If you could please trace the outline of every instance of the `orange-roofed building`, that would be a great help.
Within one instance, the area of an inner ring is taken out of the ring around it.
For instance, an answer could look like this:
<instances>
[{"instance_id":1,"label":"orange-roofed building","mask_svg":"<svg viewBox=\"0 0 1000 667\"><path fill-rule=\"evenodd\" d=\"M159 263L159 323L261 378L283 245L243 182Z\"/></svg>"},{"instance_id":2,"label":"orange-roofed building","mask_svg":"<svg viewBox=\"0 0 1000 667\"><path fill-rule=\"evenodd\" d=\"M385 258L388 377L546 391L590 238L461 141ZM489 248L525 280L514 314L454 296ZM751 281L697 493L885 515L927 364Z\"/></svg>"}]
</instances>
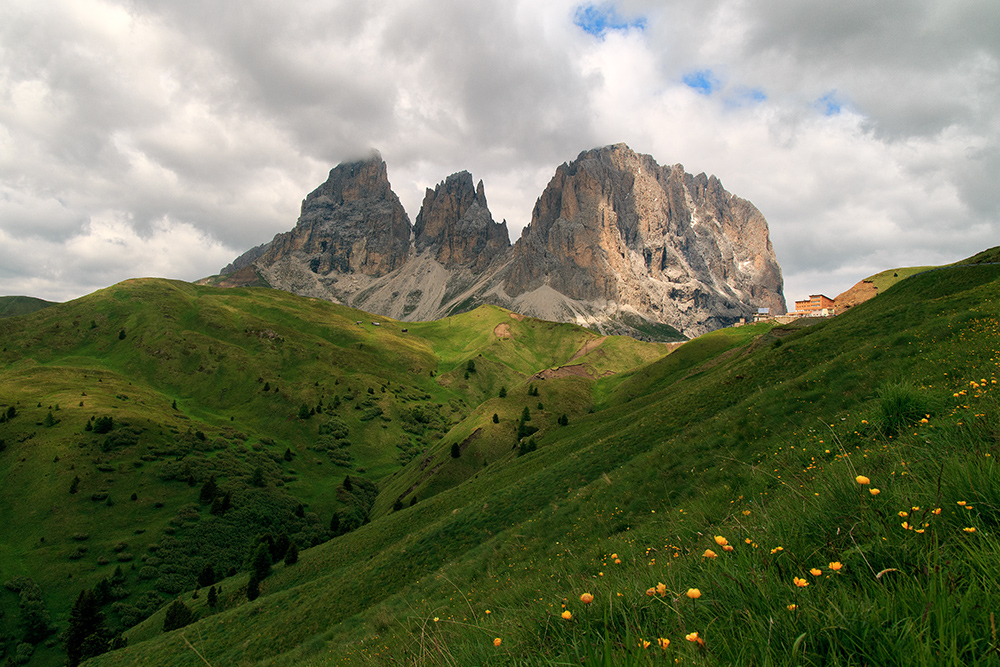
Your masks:
<instances>
[{"instance_id":1,"label":"orange-roofed building","mask_svg":"<svg viewBox=\"0 0 1000 667\"><path fill-rule=\"evenodd\" d=\"M835 301L824 295L820 294L818 295L810 295L809 300L795 301L795 308L796 312L803 313L813 316L818 316L833 315L835 312Z\"/></svg>"}]
</instances>

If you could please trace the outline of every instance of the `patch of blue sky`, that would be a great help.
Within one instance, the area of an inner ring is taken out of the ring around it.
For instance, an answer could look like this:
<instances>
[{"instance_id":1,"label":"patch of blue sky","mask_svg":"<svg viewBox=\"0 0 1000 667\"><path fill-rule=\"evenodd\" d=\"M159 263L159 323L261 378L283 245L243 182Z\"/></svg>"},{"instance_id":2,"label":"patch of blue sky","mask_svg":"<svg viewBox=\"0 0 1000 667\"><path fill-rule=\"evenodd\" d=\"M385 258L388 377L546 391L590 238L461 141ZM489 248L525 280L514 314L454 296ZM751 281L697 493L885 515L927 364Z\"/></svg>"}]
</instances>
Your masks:
<instances>
[{"instance_id":1,"label":"patch of blue sky","mask_svg":"<svg viewBox=\"0 0 1000 667\"><path fill-rule=\"evenodd\" d=\"M589 34L601 38L607 31L626 31L634 29L641 31L646 29L646 17L641 17L626 19L621 16L613 3L607 3L582 5L576 8L574 15L573 23Z\"/></svg>"},{"instance_id":2,"label":"patch of blue sky","mask_svg":"<svg viewBox=\"0 0 1000 667\"><path fill-rule=\"evenodd\" d=\"M816 100L815 105L824 115L829 116L837 115L841 112L843 104L840 100L838 100L835 91L831 91Z\"/></svg>"},{"instance_id":3,"label":"patch of blue sky","mask_svg":"<svg viewBox=\"0 0 1000 667\"><path fill-rule=\"evenodd\" d=\"M718 79L710 69L704 69L685 74L682 78L683 83L703 95L711 95L711 93L719 89L720 83Z\"/></svg>"}]
</instances>

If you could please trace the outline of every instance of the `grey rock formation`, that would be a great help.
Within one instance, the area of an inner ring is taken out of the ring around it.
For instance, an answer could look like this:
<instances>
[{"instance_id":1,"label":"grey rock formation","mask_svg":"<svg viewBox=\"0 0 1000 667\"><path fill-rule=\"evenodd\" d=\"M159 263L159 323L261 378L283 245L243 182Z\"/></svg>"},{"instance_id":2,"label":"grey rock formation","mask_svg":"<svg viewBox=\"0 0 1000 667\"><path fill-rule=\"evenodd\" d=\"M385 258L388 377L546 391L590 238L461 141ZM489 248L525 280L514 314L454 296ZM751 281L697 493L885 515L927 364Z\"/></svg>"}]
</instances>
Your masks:
<instances>
[{"instance_id":1,"label":"grey rock formation","mask_svg":"<svg viewBox=\"0 0 1000 667\"><path fill-rule=\"evenodd\" d=\"M535 206L530 224L514 248L511 265L502 289L515 302L532 302L522 310L547 319L573 319L601 328L615 328L614 323L638 318L671 325L688 335L704 333L751 315L759 307L767 307L775 314L785 312L781 273L770 242L766 220L752 204L725 191L717 178L685 173L682 166L660 167L650 156L637 154L623 144L583 152L574 162L560 166ZM566 298L552 301L552 290ZM532 300L533 292L546 297Z\"/></svg>"},{"instance_id":2,"label":"grey rock formation","mask_svg":"<svg viewBox=\"0 0 1000 667\"><path fill-rule=\"evenodd\" d=\"M235 260L224 272L245 271L251 266L272 286L305 295L334 300L384 316L413 321L435 319L489 302L544 319L575 322L608 333L624 333L641 337L669 337L673 329L691 337L732 323L766 306L775 314L785 312L781 274L770 243L766 220L752 204L725 191L717 178L685 173L682 166L661 167L649 155L640 155L621 144L583 152L575 161L561 165L535 205L531 221L516 244L510 247L506 224L493 222L481 180L476 188L469 172L455 173L426 194L413 229L388 181L385 164L376 152L370 159L336 167L326 182L306 198L297 227Z\"/></svg>"},{"instance_id":3,"label":"grey rock formation","mask_svg":"<svg viewBox=\"0 0 1000 667\"><path fill-rule=\"evenodd\" d=\"M482 273L489 265L510 247L509 236L505 221L500 224L495 223L488 208L482 181L474 189L471 173L464 171L450 176L433 190L427 189L420 212L414 224L415 246L418 253L429 249L435 260L447 268L466 268L476 274Z\"/></svg>"}]
</instances>

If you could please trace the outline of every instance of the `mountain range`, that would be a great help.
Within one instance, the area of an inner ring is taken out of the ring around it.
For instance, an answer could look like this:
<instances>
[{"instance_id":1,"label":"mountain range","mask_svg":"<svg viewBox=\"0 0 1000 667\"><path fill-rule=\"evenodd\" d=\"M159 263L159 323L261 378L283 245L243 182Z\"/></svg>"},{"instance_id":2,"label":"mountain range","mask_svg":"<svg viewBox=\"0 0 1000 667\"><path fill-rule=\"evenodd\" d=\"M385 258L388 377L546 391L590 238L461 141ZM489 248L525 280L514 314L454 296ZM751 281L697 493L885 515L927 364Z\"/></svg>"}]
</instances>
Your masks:
<instances>
[{"instance_id":1,"label":"mountain range","mask_svg":"<svg viewBox=\"0 0 1000 667\"><path fill-rule=\"evenodd\" d=\"M427 192L413 225L390 185L385 162L377 152L363 160L337 165L324 183L305 198L296 227L243 254L206 282L224 286L263 284L302 295L326 299L404 321L429 321L489 304L547 320L576 323L606 334L621 333L641 338L674 339L695 336L731 324L765 307L777 315L785 312L781 272L771 244L766 220L753 204L726 191L716 176L686 174L682 165L661 166L649 155L638 154L622 143L582 152L574 161L560 165L536 203L522 237L511 246L506 221L497 224L489 210L483 182L475 183L467 170L452 175Z\"/></svg>"}]
</instances>

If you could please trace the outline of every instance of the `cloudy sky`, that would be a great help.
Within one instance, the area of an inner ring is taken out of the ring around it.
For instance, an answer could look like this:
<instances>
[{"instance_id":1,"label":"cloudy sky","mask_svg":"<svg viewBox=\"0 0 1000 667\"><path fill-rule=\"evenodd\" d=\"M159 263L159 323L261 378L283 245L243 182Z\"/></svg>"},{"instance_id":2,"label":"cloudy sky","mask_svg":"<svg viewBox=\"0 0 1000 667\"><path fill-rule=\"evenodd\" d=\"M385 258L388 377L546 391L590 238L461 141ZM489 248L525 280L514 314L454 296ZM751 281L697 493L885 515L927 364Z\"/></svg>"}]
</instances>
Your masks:
<instances>
[{"instance_id":1,"label":"cloudy sky","mask_svg":"<svg viewBox=\"0 0 1000 667\"><path fill-rule=\"evenodd\" d=\"M215 273L240 253L294 226L302 198L339 162L379 149L387 163L391 183L413 220L426 188L465 168L482 179L495 219L506 218L515 241L556 166L589 148L622 141L664 164L682 163L689 172L716 174L728 190L755 203L768 220L789 303L820 291L832 297L867 275L886 268L952 262L1000 242L1000 4L993 0L697 0L628 0L593 4L574 0L224 1L3 0L0 4L0 294L26 294L53 300L68 300L129 277L149 275L191 280Z\"/></svg>"}]
</instances>

